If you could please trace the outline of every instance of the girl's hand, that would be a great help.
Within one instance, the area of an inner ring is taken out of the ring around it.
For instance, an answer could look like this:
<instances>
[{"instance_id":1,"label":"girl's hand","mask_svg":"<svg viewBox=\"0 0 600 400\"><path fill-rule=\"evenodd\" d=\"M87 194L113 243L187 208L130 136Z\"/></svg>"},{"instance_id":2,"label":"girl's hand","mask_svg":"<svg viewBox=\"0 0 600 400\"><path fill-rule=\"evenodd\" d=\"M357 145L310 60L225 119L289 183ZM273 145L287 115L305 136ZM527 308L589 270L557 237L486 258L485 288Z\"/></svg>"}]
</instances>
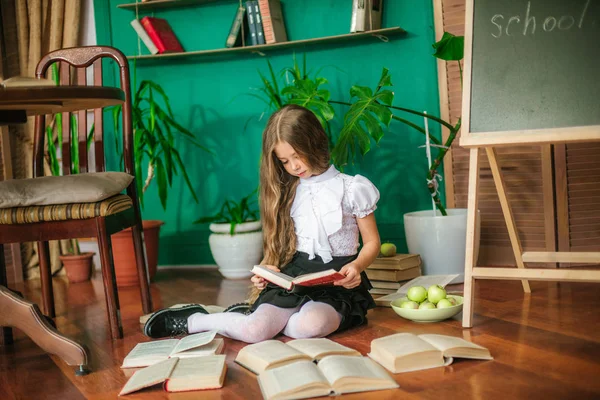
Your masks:
<instances>
[{"instance_id":1,"label":"girl's hand","mask_svg":"<svg viewBox=\"0 0 600 400\"><path fill-rule=\"evenodd\" d=\"M351 262L351 263L345 265L339 272L346 277L333 283L337 286L342 286L347 289L351 289L357 287L361 282L361 269L355 264Z\"/></svg>"},{"instance_id":2,"label":"girl's hand","mask_svg":"<svg viewBox=\"0 0 600 400\"><path fill-rule=\"evenodd\" d=\"M256 288L260 290L263 290L266 286L268 282L263 278L257 275L254 275L251 279L251 280ZM265 267L272 270L276 272L277 272L281 271L275 266L271 265L267 265L261 264L261 266Z\"/></svg>"}]
</instances>

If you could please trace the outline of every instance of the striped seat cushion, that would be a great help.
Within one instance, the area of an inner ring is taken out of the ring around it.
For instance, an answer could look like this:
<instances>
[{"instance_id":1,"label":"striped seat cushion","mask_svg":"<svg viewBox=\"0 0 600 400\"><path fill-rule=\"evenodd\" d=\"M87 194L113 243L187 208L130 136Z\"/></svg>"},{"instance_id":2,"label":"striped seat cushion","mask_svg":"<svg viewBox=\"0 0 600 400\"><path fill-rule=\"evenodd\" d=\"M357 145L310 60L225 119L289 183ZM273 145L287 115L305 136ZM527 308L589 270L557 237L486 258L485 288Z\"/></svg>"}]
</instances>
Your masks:
<instances>
[{"instance_id":1,"label":"striped seat cushion","mask_svg":"<svg viewBox=\"0 0 600 400\"><path fill-rule=\"evenodd\" d=\"M119 194L98 202L90 203L78 203L54 205L19 207L0 209L0 224L20 224L53 221L75 220L88 219L101 216L106 216L118 213L132 207L132 200L128 195Z\"/></svg>"}]
</instances>

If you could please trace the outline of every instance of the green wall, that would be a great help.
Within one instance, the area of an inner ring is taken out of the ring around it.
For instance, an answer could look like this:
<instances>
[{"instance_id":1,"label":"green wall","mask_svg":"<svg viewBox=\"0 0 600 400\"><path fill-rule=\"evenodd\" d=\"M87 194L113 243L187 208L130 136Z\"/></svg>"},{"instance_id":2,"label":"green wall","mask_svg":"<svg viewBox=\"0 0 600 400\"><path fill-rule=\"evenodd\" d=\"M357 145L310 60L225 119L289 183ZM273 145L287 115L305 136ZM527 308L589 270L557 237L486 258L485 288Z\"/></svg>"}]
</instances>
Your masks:
<instances>
[{"instance_id":1,"label":"green wall","mask_svg":"<svg viewBox=\"0 0 600 400\"><path fill-rule=\"evenodd\" d=\"M181 143L180 151L200 200L196 205L180 178L169 193L168 209L164 211L159 202L155 185L151 186L145 196L144 219L161 219L166 222L161 233L159 265L214 263L208 247L208 226L191 224L196 218L214 213L225 198L239 199L257 186L261 133L269 114L263 103L248 95L261 86L258 71L266 72L266 57L253 54L232 55L145 61L137 63L137 78L154 80L166 89L178 121L195 133L201 142L216 152L215 157ZM431 0L387 0L385 5L383 27L402 26L408 33L404 36L394 37L387 43L374 38L355 42L300 47L266 52L276 71L291 65L294 52L299 57L306 53L309 69L322 69L320 75L328 79L332 99L349 100L349 88L354 84L375 87L384 66L390 69L395 94L394 104L439 115L439 104L436 65L431 46L434 40L433 9ZM396 242L401 252L406 250L403 223L403 213L432 207L425 181L426 161L422 135L394 120L379 145L345 171L351 174L360 173L372 180L382 193L376 216L382 240ZM186 50L216 49L223 46L237 7L235 0L170 10L158 10L148 14L167 19ZM352 0L282 0L288 39L293 40L349 33ZM127 55L137 54L138 45L137 36L129 24L136 12L117 8L118 4L132 1L96 1L95 8L98 43L119 48ZM439 127L433 124L429 128L439 137ZM422 117L407 118L422 126ZM335 130L340 128L340 120L333 123ZM142 54L148 54L142 43Z\"/></svg>"}]
</instances>

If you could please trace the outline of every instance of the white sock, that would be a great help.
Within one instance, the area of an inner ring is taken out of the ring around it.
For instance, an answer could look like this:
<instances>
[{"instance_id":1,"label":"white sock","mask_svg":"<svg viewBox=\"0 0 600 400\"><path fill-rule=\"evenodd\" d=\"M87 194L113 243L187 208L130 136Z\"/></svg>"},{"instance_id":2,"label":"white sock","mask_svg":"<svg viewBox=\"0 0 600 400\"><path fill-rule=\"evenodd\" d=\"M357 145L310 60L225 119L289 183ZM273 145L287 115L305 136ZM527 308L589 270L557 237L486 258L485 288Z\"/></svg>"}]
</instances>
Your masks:
<instances>
[{"instance_id":1,"label":"white sock","mask_svg":"<svg viewBox=\"0 0 600 400\"><path fill-rule=\"evenodd\" d=\"M301 307L301 309L290 317L283 331L284 335L295 339L325 337L337 330L341 322L342 317L331 305L320 302L309 301Z\"/></svg>"},{"instance_id":2,"label":"white sock","mask_svg":"<svg viewBox=\"0 0 600 400\"><path fill-rule=\"evenodd\" d=\"M219 334L238 340L250 343L254 343L270 339L276 336L286 325L291 316L299 309L297 308L282 308L274 306L270 304L261 304L252 314L248 315L233 312L227 313L204 314L198 313L191 315L188 319L188 329L189 333L194 333L211 330L217 330Z\"/></svg>"}]
</instances>

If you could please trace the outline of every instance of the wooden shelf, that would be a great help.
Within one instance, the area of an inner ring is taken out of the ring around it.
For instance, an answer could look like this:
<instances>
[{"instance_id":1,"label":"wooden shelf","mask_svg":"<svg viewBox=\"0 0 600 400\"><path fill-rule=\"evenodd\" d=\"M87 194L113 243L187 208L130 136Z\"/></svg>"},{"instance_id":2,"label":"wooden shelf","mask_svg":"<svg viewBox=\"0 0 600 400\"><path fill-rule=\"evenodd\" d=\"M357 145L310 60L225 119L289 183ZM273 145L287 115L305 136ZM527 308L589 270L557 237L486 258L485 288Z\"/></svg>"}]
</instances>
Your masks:
<instances>
[{"instance_id":1,"label":"wooden shelf","mask_svg":"<svg viewBox=\"0 0 600 400\"><path fill-rule=\"evenodd\" d=\"M117 6L119 8L133 10L137 9L142 11L156 9L174 8L181 7L205 4L207 3L224 2L230 2L228 3L236 2L240 2L237 0L151 0L153 1L144 2L121 4Z\"/></svg>"},{"instance_id":2,"label":"wooden shelf","mask_svg":"<svg viewBox=\"0 0 600 400\"><path fill-rule=\"evenodd\" d=\"M168 53L152 55L148 55L128 56L129 59L144 60L154 60L180 58L223 54L246 53L260 53L264 51L294 47L302 45L349 41L363 38L382 36L389 36L405 34L405 30L399 27L394 27L364 32L339 35L326 37L306 39L272 44L251 46L228 48L223 48L210 50L192 51L180 53Z\"/></svg>"}]
</instances>

